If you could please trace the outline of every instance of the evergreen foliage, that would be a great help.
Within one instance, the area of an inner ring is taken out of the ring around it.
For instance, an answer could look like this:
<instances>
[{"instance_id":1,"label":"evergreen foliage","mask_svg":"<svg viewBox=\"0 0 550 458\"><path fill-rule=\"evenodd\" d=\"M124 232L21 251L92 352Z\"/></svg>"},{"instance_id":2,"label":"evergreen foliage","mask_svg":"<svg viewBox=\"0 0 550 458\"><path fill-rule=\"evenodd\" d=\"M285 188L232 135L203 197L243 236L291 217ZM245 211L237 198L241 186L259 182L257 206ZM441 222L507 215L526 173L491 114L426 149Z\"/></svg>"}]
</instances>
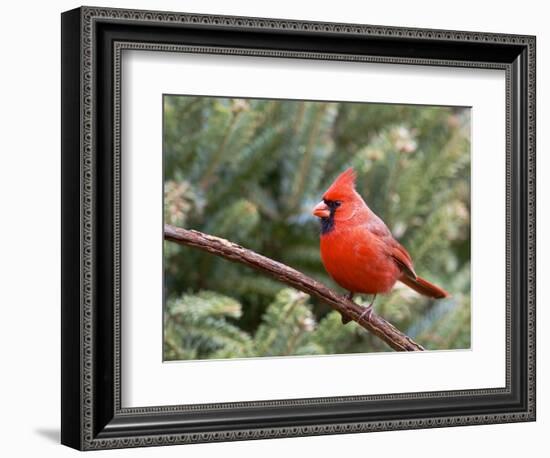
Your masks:
<instances>
[{"instance_id":1,"label":"evergreen foliage","mask_svg":"<svg viewBox=\"0 0 550 458\"><path fill-rule=\"evenodd\" d=\"M351 164L359 174L357 188L371 209L380 216L413 257L417 273L444 287L453 297L438 302L422 297L398 282L391 294L376 297L375 310L429 349L469 348L470 344L470 122L468 109L423 106L239 99L185 96L164 96L165 222L221 236L293 267L343 292L326 274L319 256L319 223L310 213L336 175ZM342 326L339 315L328 306L248 268L193 249L165 242L165 283L166 299L164 353L166 360L368 352L389 350L386 345L353 323ZM356 296L356 302L368 303L371 298Z\"/></svg>"}]
</instances>

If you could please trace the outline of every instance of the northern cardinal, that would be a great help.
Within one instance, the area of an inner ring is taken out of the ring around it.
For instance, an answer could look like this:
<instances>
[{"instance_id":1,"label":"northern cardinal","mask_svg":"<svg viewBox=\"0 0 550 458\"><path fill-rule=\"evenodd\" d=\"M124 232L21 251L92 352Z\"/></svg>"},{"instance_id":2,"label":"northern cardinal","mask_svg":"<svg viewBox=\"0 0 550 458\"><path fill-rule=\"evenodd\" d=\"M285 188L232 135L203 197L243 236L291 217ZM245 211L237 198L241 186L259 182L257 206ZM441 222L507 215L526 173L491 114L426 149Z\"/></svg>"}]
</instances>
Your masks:
<instances>
[{"instance_id":1,"label":"northern cardinal","mask_svg":"<svg viewBox=\"0 0 550 458\"><path fill-rule=\"evenodd\" d=\"M377 294L390 292L396 281L400 281L419 293L432 298L444 298L450 296L445 290L416 275L410 254L394 238L385 224L367 205L355 189L356 173L351 167L339 175L323 196L323 200L313 208L313 215L319 217L321 222L320 248L322 261L327 272L339 285L349 291L347 297L351 300L355 292L374 295L372 300L361 315L370 318L373 304ZM343 318L344 323L350 320Z\"/></svg>"}]
</instances>

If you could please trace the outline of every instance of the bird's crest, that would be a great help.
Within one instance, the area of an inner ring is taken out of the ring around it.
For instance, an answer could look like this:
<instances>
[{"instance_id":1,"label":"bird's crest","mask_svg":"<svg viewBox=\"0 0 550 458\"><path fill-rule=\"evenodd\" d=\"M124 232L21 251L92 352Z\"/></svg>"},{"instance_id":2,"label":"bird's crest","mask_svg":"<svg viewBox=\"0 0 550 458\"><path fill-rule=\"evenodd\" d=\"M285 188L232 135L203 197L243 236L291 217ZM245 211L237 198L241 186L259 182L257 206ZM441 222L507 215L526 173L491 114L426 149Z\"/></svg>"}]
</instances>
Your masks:
<instances>
[{"instance_id":1,"label":"bird's crest","mask_svg":"<svg viewBox=\"0 0 550 458\"><path fill-rule=\"evenodd\" d=\"M328 200L337 200L343 197L349 196L351 194L355 194L355 186L356 174L353 168L350 167L339 175L336 179L324 194L324 198Z\"/></svg>"}]
</instances>

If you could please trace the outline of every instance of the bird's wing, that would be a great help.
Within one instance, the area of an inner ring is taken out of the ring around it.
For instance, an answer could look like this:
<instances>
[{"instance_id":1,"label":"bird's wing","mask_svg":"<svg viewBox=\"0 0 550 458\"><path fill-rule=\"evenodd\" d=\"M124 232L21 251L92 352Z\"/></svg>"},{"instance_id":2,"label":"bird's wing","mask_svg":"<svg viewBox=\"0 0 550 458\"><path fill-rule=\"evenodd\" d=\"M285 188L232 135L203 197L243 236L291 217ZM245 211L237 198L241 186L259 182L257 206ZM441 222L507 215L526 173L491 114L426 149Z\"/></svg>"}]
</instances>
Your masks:
<instances>
[{"instance_id":1,"label":"bird's wing","mask_svg":"<svg viewBox=\"0 0 550 458\"><path fill-rule=\"evenodd\" d=\"M391 256L396 263L398 265L405 275L413 279L417 278L413 265L412 260L406 249L393 239L393 243L391 243Z\"/></svg>"},{"instance_id":2,"label":"bird's wing","mask_svg":"<svg viewBox=\"0 0 550 458\"><path fill-rule=\"evenodd\" d=\"M367 229L372 233L378 237L382 239L389 237L393 238L391 232L383 221L375 214L371 212L369 216L368 222L366 224Z\"/></svg>"},{"instance_id":3,"label":"bird's wing","mask_svg":"<svg viewBox=\"0 0 550 458\"><path fill-rule=\"evenodd\" d=\"M374 218L370 219L368 226L370 232L380 238L388 249L388 254L399 267L405 275L415 280L417 276L414 269L411 257L404 247L395 240L391 232L380 218L373 214Z\"/></svg>"}]
</instances>

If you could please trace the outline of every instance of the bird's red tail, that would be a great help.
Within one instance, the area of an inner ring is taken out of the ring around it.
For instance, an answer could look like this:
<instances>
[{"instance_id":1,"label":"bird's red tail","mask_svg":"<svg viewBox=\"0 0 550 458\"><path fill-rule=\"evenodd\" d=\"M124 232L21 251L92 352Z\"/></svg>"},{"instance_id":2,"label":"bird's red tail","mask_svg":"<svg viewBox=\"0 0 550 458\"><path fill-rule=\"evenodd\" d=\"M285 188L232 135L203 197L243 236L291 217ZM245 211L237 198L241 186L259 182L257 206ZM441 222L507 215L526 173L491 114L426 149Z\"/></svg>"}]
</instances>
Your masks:
<instances>
[{"instance_id":1,"label":"bird's red tail","mask_svg":"<svg viewBox=\"0 0 550 458\"><path fill-rule=\"evenodd\" d=\"M399 280L420 294L424 295L429 297L438 299L448 297L449 293L443 289L418 276L416 278L412 278L404 275Z\"/></svg>"}]
</instances>

